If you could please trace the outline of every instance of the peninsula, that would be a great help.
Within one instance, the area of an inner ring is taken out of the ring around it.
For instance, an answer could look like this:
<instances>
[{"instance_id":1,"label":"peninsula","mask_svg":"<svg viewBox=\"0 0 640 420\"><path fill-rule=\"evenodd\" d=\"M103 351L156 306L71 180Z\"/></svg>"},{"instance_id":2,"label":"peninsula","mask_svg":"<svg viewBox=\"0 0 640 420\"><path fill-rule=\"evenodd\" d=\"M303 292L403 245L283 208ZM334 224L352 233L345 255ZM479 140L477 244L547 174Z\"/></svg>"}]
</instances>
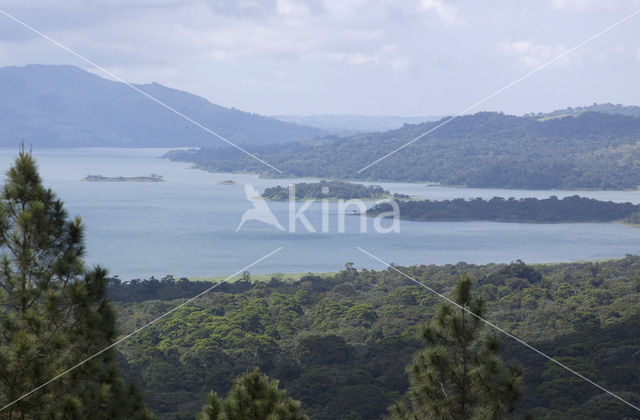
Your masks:
<instances>
[{"instance_id":1,"label":"peninsula","mask_svg":"<svg viewBox=\"0 0 640 420\"><path fill-rule=\"evenodd\" d=\"M601 222L621 222L635 225L640 222L640 204L608 202L576 196L559 199L554 196L544 199L528 198L520 199L495 197L490 200L486 200L479 198L470 200L460 199L437 201L424 200L420 201L398 201L401 219L413 221L484 221L530 223L578 223ZM366 216L374 216L391 210L391 205L387 203L382 203L367 209Z\"/></svg>"}]
</instances>

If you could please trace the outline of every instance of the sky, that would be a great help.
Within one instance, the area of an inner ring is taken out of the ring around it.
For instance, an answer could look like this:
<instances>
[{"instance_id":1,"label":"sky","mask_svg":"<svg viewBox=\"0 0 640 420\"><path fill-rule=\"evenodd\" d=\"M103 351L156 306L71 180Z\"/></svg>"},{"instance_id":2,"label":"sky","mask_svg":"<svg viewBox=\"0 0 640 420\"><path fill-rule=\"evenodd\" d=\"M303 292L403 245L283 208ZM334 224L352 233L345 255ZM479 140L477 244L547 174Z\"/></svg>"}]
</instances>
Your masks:
<instances>
[{"instance_id":1,"label":"sky","mask_svg":"<svg viewBox=\"0 0 640 420\"><path fill-rule=\"evenodd\" d=\"M640 0L184 0L46 0L12 1L0 0L0 8L131 83L158 83L200 95L214 103L267 115L347 114L416 116L456 114L639 9ZM606 102L640 106L640 14L471 110L524 114ZM0 67L33 63L76 65L103 76L98 70L0 14Z\"/></svg>"}]
</instances>

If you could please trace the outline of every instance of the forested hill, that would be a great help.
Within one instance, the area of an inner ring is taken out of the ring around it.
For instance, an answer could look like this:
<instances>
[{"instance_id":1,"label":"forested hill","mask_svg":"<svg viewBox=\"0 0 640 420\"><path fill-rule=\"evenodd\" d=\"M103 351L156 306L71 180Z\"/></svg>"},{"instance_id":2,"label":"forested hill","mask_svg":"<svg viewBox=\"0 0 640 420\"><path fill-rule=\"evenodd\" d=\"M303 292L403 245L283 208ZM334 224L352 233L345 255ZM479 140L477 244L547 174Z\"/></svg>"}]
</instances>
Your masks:
<instances>
[{"instance_id":1,"label":"forested hill","mask_svg":"<svg viewBox=\"0 0 640 420\"><path fill-rule=\"evenodd\" d=\"M537 118L560 117L570 115L576 116L582 113L589 112L593 112L628 115L629 116L640 117L640 106L626 106L619 104L606 103L602 104L595 103L588 106L569 107L561 110L557 110L547 113L528 114Z\"/></svg>"},{"instance_id":2,"label":"forested hill","mask_svg":"<svg viewBox=\"0 0 640 420\"><path fill-rule=\"evenodd\" d=\"M634 188L640 185L640 118L617 114L588 112L575 116L542 120L534 117L520 117L498 113L485 112L459 117L359 174L358 170L445 121L406 125L399 129L380 133L354 136L342 139L337 138L262 147L252 150L262 158L291 176L310 176L334 178L422 182L427 181L439 182L446 185L465 185L470 187L541 188L600 188L605 189ZM175 152L170 155L172 159L194 162L203 169L215 171L249 171L268 174L264 165L227 147L222 148Z\"/></svg>"},{"instance_id":3,"label":"forested hill","mask_svg":"<svg viewBox=\"0 0 640 420\"><path fill-rule=\"evenodd\" d=\"M151 147L205 146L217 144L221 141L122 83L108 80L73 66L41 65L28 65L23 67L6 67L0 69L0 145L14 147L20 139L39 147ZM213 104L205 99L187 92L169 88L156 83L135 86L232 141L250 145L312 139L325 133L321 130L286 122Z\"/></svg>"}]
</instances>

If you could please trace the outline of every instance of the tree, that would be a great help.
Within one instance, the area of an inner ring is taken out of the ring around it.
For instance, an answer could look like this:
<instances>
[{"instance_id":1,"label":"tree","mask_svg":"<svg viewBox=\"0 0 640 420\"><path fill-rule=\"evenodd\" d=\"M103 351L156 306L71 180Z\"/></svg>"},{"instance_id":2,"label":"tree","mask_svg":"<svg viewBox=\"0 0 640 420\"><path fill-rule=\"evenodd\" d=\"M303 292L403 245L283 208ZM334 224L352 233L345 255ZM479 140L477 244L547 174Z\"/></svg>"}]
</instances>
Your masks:
<instances>
[{"instance_id":1,"label":"tree","mask_svg":"<svg viewBox=\"0 0 640 420\"><path fill-rule=\"evenodd\" d=\"M397 403L390 408L395 419L419 419L428 418L461 420L466 419L502 419L511 416L521 395L521 371L517 368L504 366L499 356L499 343L495 335L483 334L484 323L477 317L484 317L485 305L482 299L472 296L472 279L468 276L464 276L457 282L452 294L452 300L475 315L451 304L444 304L438 307L435 317L423 332L423 337L428 347L417 353L408 369L410 384L408 395L412 409L410 413L404 403Z\"/></svg>"},{"instance_id":2,"label":"tree","mask_svg":"<svg viewBox=\"0 0 640 420\"><path fill-rule=\"evenodd\" d=\"M257 368L253 372L245 374L236 379L226 399L222 399L213 391L208 395L207 403L198 416L198 420L304 420L308 417L302 413L299 402L286 396L286 391L279 389L277 380L271 380L265 375L260 374Z\"/></svg>"},{"instance_id":3,"label":"tree","mask_svg":"<svg viewBox=\"0 0 640 420\"><path fill-rule=\"evenodd\" d=\"M107 271L99 267L86 271L81 257L85 253L83 227L79 218L69 220L61 202L51 190L43 187L34 159L23 150L9 171L0 199L0 408L12 403L31 391L111 344L116 336L114 313L106 297ZM142 403L140 394L120 377L111 351L107 350L51 383L0 411L0 419L77 419L146 418L150 416Z\"/></svg>"}]
</instances>

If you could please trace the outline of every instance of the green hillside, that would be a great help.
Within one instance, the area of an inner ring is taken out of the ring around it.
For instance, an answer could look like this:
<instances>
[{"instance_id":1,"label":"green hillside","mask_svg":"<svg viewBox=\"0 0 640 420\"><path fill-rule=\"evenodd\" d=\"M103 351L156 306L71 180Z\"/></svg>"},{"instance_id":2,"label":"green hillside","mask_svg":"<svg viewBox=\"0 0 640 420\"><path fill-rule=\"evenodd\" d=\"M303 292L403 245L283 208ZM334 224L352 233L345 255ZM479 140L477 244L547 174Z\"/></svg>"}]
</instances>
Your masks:
<instances>
[{"instance_id":1,"label":"green hillside","mask_svg":"<svg viewBox=\"0 0 640 420\"><path fill-rule=\"evenodd\" d=\"M330 178L419 182L430 181L455 186L543 189L559 188L620 189L635 188L640 185L640 118L623 115L587 112L574 117L556 118L541 121L534 117L522 117L486 112L458 118L359 174L357 171L438 125L443 121L406 126L400 129L381 133L356 136L343 139L336 138L255 148L256 154L288 175L300 177L307 176ZM171 152L168 157L175 160L189 161L206 170L217 171L248 171L273 175L264 165L229 148L222 148Z\"/></svg>"}]
</instances>

